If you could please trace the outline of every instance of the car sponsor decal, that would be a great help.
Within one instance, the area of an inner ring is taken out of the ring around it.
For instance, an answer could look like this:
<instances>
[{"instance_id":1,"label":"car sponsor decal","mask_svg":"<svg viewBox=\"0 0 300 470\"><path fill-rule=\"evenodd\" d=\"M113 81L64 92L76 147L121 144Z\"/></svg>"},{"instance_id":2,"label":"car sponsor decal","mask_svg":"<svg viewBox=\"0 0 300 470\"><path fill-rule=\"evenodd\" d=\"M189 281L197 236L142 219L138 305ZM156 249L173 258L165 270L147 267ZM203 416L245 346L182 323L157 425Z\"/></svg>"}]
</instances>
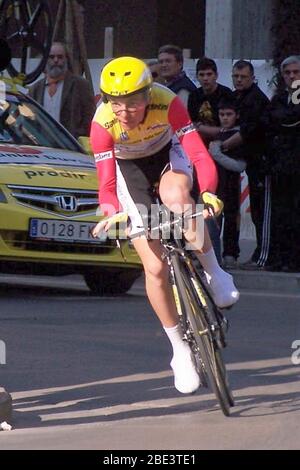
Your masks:
<instances>
[{"instance_id":1,"label":"car sponsor decal","mask_svg":"<svg viewBox=\"0 0 300 470\"><path fill-rule=\"evenodd\" d=\"M75 152L51 149L42 150L33 148L10 146L2 146L0 143L0 164L17 164L36 165L67 166L85 168L91 169L95 167L94 161L88 156L85 156Z\"/></svg>"},{"instance_id":2,"label":"car sponsor decal","mask_svg":"<svg viewBox=\"0 0 300 470\"><path fill-rule=\"evenodd\" d=\"M45 176L58 177L72 178L81 180L85 179L88 175L89 174L71 172L67 171L44 170L43 170L28 170L24 171L24 173L27 178L31 180L35 177Z\"/></svg>"}]
</instances>

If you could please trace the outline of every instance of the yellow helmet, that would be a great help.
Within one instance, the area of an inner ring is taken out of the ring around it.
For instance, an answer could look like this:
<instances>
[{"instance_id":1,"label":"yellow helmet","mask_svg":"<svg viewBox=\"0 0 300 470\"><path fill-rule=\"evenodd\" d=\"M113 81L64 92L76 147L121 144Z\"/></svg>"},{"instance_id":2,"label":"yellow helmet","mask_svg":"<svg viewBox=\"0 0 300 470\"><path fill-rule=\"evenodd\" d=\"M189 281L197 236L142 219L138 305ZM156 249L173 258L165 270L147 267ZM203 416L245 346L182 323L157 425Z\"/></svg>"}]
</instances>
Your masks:
<instances>
[{"instance_id":1,"label":"yellow helmet","mask_svg":"<svg viewBox=\"0 0 300 470\"><path fill-rule=\"evenodd\" d=\"M152 75L149 68L142 60L132 57L121 57L112 60L105 65L100 76L100 90L104 95L116 97L117 96L127 96L150 88L153 82Z\"/></svg>"}]
</instances>

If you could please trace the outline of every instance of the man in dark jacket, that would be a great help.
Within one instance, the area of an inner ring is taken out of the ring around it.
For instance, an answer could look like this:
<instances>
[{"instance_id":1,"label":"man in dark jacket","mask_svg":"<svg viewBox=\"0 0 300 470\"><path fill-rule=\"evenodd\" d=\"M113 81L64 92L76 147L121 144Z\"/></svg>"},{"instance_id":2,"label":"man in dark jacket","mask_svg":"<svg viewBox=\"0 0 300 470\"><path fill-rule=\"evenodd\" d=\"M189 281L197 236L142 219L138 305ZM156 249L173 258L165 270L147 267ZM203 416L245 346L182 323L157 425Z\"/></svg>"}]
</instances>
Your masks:
<instances>
[{"instance_id":1,"label":"man in dark jacket","mask_svg":"<svg viewBox=\"0 0 300 470\"><path fill-rule=\"evenodd\" d=\"M187 108L188 97L191 92L196 89L196 85L192 82L183 70L183 64L184 60L183 56L182 49L174 45L163 45L158 52L158 59L160 70L160 75L165 81L164 85L166 86L179 96Z\"/></svg>"},{"instance_id":2,"label":"man in dark jacket","mask_svg":"<svg viewBox=\"0 0 300 470\"><path fill-rule=\"evenodd\" d=\"M45 72L46 77L35 83L29 90L29 94L39 103L76 138L80 136L89 136L91 121L95 112L95 101L93 93L87 80L82 77L72 74L68 69L68 57L66 48L63 43L56 42L52 44Z\"/></svg>"},{"instance_id":3,"label":"man in dark jacket","mask_svg":"<svg viewBox=\"0 0 300 470\"><path fill-rule=\"evenodd\" d=\"M258 269L265 266L269 256L270 218L270 177L266 175L265 160L265 135L263 127L261 123L261 117L269 103L268 98L255 83L254 69L251 62L240 60L234 64L232 76L235 89L234 94L238 107L240 119L240 131L234 135L222 144L222 150L227 151L232 149L238 145L243 144L247 151L246 159L247 161L247 173L249 184L249 189L251 217L256 229L256 247L250 260L243 266L248 269Z\"/></svg>"},{"instance_id":4,"label":"man in dark jacket","mask_svg":"<svg viewBox=\"0 0 300 470\"><path fill-rule=\"evenodd\" d=\"M218 76L217 65L212 59L205 57L198 60L196 66L196 72L197 78L201 86L190 93L188 101L188 110L192 120L196 126L201 136L207 144L211 141L216 139L220 131L219 110L218 106L221 100L231 100L233 93L229 88L217 82Z\"/></svg>"},{"instance_id":5,"label":"man in dark jacket","mask_svg":"<svg viewBox=\"0 0 300 470\"><path fill-rule=\"evenodd\" d=\"M267 134L267 157L272 180L272 207L271 230L273 264L270 269L281 271L295 271L300 272L300 100L296 98L299 94L292 84L300 86L300 56L290 56L281 63L281 72L286 88L282 91L278 91L272 99L263 119Z\"/></svg>"}]
</instances>

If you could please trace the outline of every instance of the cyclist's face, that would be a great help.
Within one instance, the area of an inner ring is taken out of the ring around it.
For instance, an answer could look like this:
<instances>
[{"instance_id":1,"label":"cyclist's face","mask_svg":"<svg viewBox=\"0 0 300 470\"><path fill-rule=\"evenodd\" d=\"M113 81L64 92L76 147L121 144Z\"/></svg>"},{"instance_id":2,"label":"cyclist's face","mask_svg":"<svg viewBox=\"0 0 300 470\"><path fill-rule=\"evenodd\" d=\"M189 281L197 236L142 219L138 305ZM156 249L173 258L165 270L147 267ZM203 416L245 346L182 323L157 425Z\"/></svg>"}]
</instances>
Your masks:
<instances>
[{"instance_id":1,"label":"cyclist's face","mask_svg":"<svg viewBox=\"0 0 300 470\"><path fill-rule=\"evenodd\" d=\"M158 59L159 64L160 68L160 73L163 78L168 81L179 74L181 71L183 66L182 62L178 62L175 56L175 55L163 52L159 54Z\"/></svg>"},{"instance_id":2,"label":"cyclist's face","mask_svg":"<svg viewBox=\"0 0 300 470\"><path fill-rule=\"evenodd\" d=\"M147 95L144 93L140 93L138 94L126 97L120 97L110 98L110 103L113 111L122 126L125 130L129 130L134 128L138 126L143 120L145 116L146 108L148 104Z\"/></svg>"}]
</instances>

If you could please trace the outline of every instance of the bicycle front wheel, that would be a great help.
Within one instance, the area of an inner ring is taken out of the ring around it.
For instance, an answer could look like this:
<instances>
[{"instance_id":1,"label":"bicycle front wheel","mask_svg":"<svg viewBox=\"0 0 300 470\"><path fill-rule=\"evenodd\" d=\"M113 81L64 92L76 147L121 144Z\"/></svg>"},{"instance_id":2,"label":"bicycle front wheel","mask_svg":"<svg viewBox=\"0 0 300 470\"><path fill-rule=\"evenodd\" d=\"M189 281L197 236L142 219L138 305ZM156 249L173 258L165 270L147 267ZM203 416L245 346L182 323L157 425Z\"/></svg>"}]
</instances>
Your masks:
<instances>
[{"instance_id":1,"label":"bicycle front wheel","mask_svg":"<svg viewBox=\"0 0 300 470\"><path fill-rule=\"evenodd\" d=\"M195 292L195 288L183 259L179 259L174 256L173 262L175 277L183 309L183 313L186 317L188 327L196 345L193 352L203 364L207 380L210 385L225 416L230 416L230 407L234 405L233 398L228 383L225 365L221 353L214 340L210 324L207 320L207 316L197 294Z\"/></svg>"},{"instance_id":2,"label":"bicycle front wheel","mask_svg":"<svg viewBox=\"0 0 300 470\"><path fill-rule=\"evenodd\" d=\"M228 324L227 320L215 304L205 284L204 277L199 274L194 265L194 261L189 258L184 263L184 267L187 275L186 277L192 284L192 289L197 302L201 307L203 315L206 320L206 323L210 325L211 333L211 339L213 343L216 361L220 370L219 378L223 383L223 389L227 396L230 406L234 407L234 398L228 380L228 376L223 358L222 351L221 351L226 345L226 341L225 334L228 328Z\"/></svg>"}]
</instances>

